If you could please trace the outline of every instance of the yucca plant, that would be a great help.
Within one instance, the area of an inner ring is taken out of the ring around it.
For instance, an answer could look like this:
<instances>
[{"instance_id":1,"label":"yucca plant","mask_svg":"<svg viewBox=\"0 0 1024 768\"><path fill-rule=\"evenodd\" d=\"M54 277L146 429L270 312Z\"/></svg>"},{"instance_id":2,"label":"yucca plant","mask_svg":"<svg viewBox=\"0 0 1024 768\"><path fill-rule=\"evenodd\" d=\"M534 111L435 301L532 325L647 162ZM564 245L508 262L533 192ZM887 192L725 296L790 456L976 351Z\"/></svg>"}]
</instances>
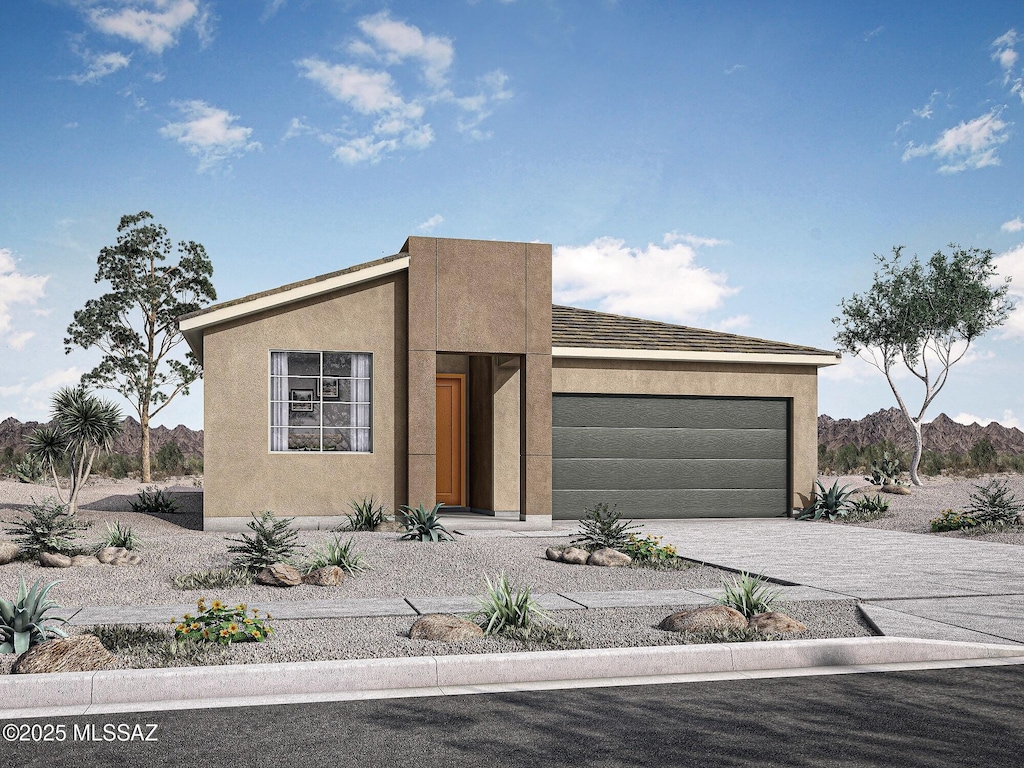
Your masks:
<instances>
[{"instance_id":1,"label":"yucca plant","mask_svg":"<svg viewBox=\"0 0 1024 768\"><path fill-rule=\"evenodd\" d=\"M333 542L329 542L321 549L316 550L312 558L305 568L307 573L317 569L332 566L336 566L341 568L351 575L366 570L362 564L363 556L353 551L354 540L350 537L346 543L342 544L339 536L335 536Z\"/></svg>"},{"instance_id":2,"label":"yucca plant","mask_svg":"<svg viewBox=\"0 0 1024 768\"><path fill-rule=\"evenodd\" d=\"M171 514L178 513L180 509L178 502L156 486L150 486L139 492L135 500L128 500L132 512L150 514Z\"/></svg>"},{"instance_id":3,"label":"yucca plant","mask_svg":"<svg viewBox=\"0 0 1024 768\"><path fill-rule=\"evenodd\" d=\"M37 581L28 589L22 576L16 602L0 599L0 653L24 654L31 646L43 643L54 637L67 637L66 633L48 623L52 621L67 622L64 618L56 616L48 616L49 610L61 607L48 599L48 593L59 582L55 581L41 588L42 579Z\"/></svg>"},{"instance_id":4,"label":"yucca plant","mask_svg":"<svg viewBox=\"0 0 1024 768\"><path fill-rule=\"evenodd\" d=\"M364 497L357 501L353 499L349 503L353 513L346 515L347 521L346 529L352 531L371 531L379 524L387 520L386 506L378 501L372 496Z\"/></svg>"},{"instance_id":5,"label":"yucca plant","mask_svg":"<svg viewBox=\"0 0 1024 768\"><path fill-rule=\"evenodd\" d=\"M815 500L797 516L797 520L805 520L809 519L818 520L824 516L831 521L846 515L852 493L849 485L840 488L837 480L827 491L820 480L816 480L817 491Z\"/></svg>"},{"instance_id":6,"label":"yucca plant","mask_svg":"<svg viewBox=\"0 0 1024 768\"><path fill-rule=\"evenodd\" d=\"M633 532L639 530L639 526L633 525L631 520L622 520L613 506L610 510L607 503L597 503L593 507L585 508L585 516L580 522L580 535L572 540L571 544L590 551L605 548L609 548L624 551L628 549Z\"/></svg>"},{"instance_id":7,"label":"yucca plant","mask_svg":"<svg viewBox=\"0 0 1024 768\"><path fill-rule=\"evenodd\" d=\"M473 614L474 619L483 620L483 628L486 635L516 631L528 631L535 620L550 621L549 617L532 596L530 586L524 586L513 590L506 575L501 572L493 583L485 574L487 595L477 599L481 606L480 610Z\"/></svg>"},{"instance_id":8,"label":"yucca plant","mask_svg":"<svg viewBox=\"0 0 1024 768\"><path fill-rule=\"evenodd\" d=\"M244 569L251 573L257 573L277 562L289 563L304 546L297 543L297 530L292 527L293 518L276 519L272 511L263 511L259 513L251 513L253 520L246 525L254 535L241 534L239 538L227 537L227 541L236 543L228 548L228 552L237 555L232 563L235 567Z\"/></svg>"},{"instance_id":9,"label":"yucca plant","mask_svg":"<svg viewBox=\"0 0 1024 768\"><path fill-rule=\"evenodd\" d=\"M41 552L71 554L77 549L73 541L79 537L78 531L86 526L69 514L67 505L59 502L52 497L45 497L41 503L32 502L28 517L19 517L4 529L27 555L34 557Z\"/></svg>"},{"instance_id":10,"label":"yucca plant","mask_svg":"<svg viewBox=\"0 0 1024 768\"><path fill-rule=\"evenodd\" d=\"M407 529L400 538L407 540L430 541L453 541L454 538L444 525L437 519L437 514L442 505L438 503L429 511L421 503L414 509L408 506L401 506L399 522Z\"/></svg>"},{"instance_id":11,"label":"yucca plant","mask_svg":"<svg viewBox=\"0 0 1024 768\"><path fill-rule=\"evenodd\" d=\"M117 547L129 550L133 550L141 548L142 544L140 540L133 531L132 527L127 525L122 526L120 521L115 521L114 525L106 524L107 533L102 543L101 548L108 547Z\"/></svg>"},{"instance_id":12,"label":"yucca plant","mask_svg":"<svg viewBox=\"0 0 1024 768\"><path fill-rule=\"evenodd\" d=\"M721 604L733 608L749 619L753 616L770 610L772 605L779 597L779 591L770 589L769 582L757 576L742 572L739 577L735 578L730 582L723 581L724 595L717 601Z\"/></svg>"}]
</instances>

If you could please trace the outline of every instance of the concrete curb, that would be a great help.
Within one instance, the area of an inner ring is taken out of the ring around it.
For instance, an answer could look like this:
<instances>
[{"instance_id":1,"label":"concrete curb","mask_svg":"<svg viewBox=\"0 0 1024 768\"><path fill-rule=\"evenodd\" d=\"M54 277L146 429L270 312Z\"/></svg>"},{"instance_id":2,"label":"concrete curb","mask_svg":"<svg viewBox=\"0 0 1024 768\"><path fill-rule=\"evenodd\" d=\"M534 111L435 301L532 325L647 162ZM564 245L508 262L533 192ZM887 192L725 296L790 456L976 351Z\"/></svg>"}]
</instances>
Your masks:
<instances>
[{"instance_id":1,"label":"concrete curb","mask_svg":"<svg viewBox=\"0 0 1024 768\"><path fill-rule=\"evenodd\" d=\"M799 674L852 671L881 671L886 665L960 666L964 663L1024 663L1024 650L1019 646L881 637L858 638L504 653L271 664L261 664L0 676L0 718L40 717L373 698L444 695L503 690L520 690L716 679L769 675L774 669Z\"/></svg>"}]
</instances>

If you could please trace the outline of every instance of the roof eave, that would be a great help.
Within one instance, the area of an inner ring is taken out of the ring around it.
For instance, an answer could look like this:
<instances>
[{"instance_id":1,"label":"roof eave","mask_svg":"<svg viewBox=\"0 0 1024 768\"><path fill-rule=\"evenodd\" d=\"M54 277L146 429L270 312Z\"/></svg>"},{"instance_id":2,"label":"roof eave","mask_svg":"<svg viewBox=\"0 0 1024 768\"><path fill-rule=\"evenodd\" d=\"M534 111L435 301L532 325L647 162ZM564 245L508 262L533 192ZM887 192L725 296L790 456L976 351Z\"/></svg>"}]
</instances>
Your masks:
<instances>
[{"instance_id":1,"label":"roof eave","mask_svg":"<svg viewBox=\"0 0 1024 768\"><path fill-rule=\"evenodd\" d=\"M842 355L836 353L786 353L665 350L634 349L597 347L557 347L552 347L552 356L557 358L634 360L728 363L747 363L825 367L840 364Z\"/></svg>"}]
</instances>

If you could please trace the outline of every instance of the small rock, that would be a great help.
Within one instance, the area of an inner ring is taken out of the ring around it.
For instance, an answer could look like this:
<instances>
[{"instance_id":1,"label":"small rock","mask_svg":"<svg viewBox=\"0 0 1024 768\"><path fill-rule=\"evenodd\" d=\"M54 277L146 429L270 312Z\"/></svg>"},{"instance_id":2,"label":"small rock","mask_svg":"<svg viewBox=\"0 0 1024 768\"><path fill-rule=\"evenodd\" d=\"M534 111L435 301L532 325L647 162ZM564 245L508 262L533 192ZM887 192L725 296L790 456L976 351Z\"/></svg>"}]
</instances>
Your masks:
<instances>
[{"instance_id":1,"label":"small rock","mask_svg":"<svg viewBox=\"0 0 1024 768\"><path fill-rule=\"evenodd\" d=\"M782 613L773 611L757 614L750 618L748 624L750 629L760 632L779 634L793 633L806 631L807 627L802 623Z\"/></svg>"},{"instance_id":2,"label":"small rock","mask_svg":"<svg viewBox=\"0 0 1024 768\"><path fill-rule=\"evenodd\" d=\"M563 560L563 551L553 548L547 548L546 553L547 559L558 562Z\"/></svg>"},{"instance_id":3,"label":"small rock","mask_svg":"<svg viewBox=\"0 0 1024 768\"><path fill-rule=\"evenodd\" d=\"M659 628L663 630L678 632L690 632L695 633L711 631L738 630L746 629L748 625L746 617L741 613L732 608L721 605L717 605L679 611L668 616L660 623Z\"/></svg>"},{"instance_id":4,"label":"small rock","mask_svg":"<svg viewBox=\"0 0 1024 768\"><path fill-rule=\"evenodd\" d=\"M102 565L96 557L87 555L76 555L71 558L71 566L76 567L89 567Z\"/></svg>"},{"instance_id":5,"label":"small rock","mask_svg":"<svg viewBox=\"0 0 1024 768\"><path fill-rule=\"evenodd\" d=\"M879 488L880 492L896 495L910 495L911 493L910 489L906 486L898 485L884 485Z\"/></svg>"},{"instance_id":6,"label":"small rock","mask_svg":"<svg viewBox=\"0 0 1024 768\"><path fill-rule=\"evenodd\" d=\"M384 521L374 526L373 531L376 532L380 532L397 533L402 532L406 529L402 524L396 521Z\"/></svg>"},{"instance_id":7,"label":"small rock","mask_svg":"<svg viewBox=\"0 0 1024 768\"><path fill-rule=\"evenodd\" d=\"M338 566L327 566L322 568L316 569L302 577L302 583L317 586L338 586L345 577L343 569Z\"/></svg>"},{"instance_id":8,"label":"small rock","mask_svg":"<svg viewBox=\"0 0 1024 768\"><path fill-rule=\"evenodd\" d=\"M142 562L141 556L136 553L127 550L108 562L109 565L114 566L122 566L137 565Z\"/></svg>"},{"instance_id":9,"label":"small rock","mask_svg":"<svg viewBox=\"0 0 1024 768\"><path fill-rule=\"evenodd\" d=\"M84 672L109 669L116 666L117 660L102 644L97 636L85 634L64 639L51 640L32 647L15 661L11 670L12 674Z\"/></svg>"},{"instance_id":10,"label":"small rock","mask_svg":"<svg viewBox=\"0 0 1024 768\"><path fill-rule=\"evenodd\" d=\"M574 547L570 547L562 551L561 561L572 564L578 564L583 565L587 563L590 553L586 550Z\"/></svg>"},{"instance_id":11,"label":"small rock","mask_svg":"<svg viewBox=\"0 0 1024 768\"><path fill-rule=\"evenodd\" d=\"M257 575L256 580L260 584L283 587L291 587L296 586L302 583L302 579L301 575L297 569L284 563L275 563L265 568Z\"/></svg>"},{"instance_id":12,"label":"small rock","mask_svg":"<svg viewBox=\"0 0 1024 768\"><path fill-rule=\"evenodd\" d=\"M410 638L447 642L455 642L483 637L483 629L471 621L449 614L430 614L419 617L410 629Z\"/></svg>"},{"instance_id":13,"label":"small rock","mask_svg":"<svg viewBox=\"0 0 1024 768\"><path fill-rule=\"evenodd\" d=\"M66 568L71 567L72 563L71 557L58 553L40 552L38 558L40 565L46 567Z\"/></svg>"},{"instance_id":14,"label":"small rock","mask_svg":"<svg viewBox=\"0 0 1024 768\"><path fill-rule=\"evenodd\" d=\"M16 559L20 553L20 548L15 544L11 542L0 542L0 565L8 564Z\"/></svg>"},{"instance_id":15,"label":"small rock","mask_svg":"<svg viewBox=\"0 0 1024 768\"><path fill-rule=\"evenodd\" d=\"M609 548L604 548L594 551L589 557L587 561L587 565L610 567L615 567L628 566L632 561L631 557L619 551Z\"/></svg>"},{"instance_id":16,"label":"small rock","mask_svg":"<svg viewBox=\"0 0 1024 768\"><path fill-rule=\"evenodd\" d=\"M128 550L122 547L105 547L98 552L96 556L100 563L106 564L110 564L116 559L126 556L128 552Z\"/></svg>"}]
</instances>

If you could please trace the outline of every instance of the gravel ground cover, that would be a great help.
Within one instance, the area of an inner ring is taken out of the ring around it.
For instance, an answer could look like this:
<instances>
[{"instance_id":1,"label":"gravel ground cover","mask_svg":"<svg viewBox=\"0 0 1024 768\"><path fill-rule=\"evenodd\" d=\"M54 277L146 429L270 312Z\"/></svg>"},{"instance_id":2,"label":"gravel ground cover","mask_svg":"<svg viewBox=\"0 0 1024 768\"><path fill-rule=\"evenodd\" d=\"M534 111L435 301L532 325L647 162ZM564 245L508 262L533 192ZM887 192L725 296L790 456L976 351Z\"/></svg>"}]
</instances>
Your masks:
<instances>
[{"instance_id":1,"label":"gravel ground cover","mask_svg":"<svg viewBox=\"0 0 1024 768\"><path fill-rule=\"evenodd\" d=\"M853 523L859 526L941 536L970 538L976 540L1020 545L1024 545L1024 526L995 533L975 534L960 531L939 533L931 533L930 520L937 517L946 509L962 509L968 504L976 485L983 485L992 479L1005 480L1009 488L1019 500L1024 500L1024 475L1014 474L993 474L973 478L951 477L922 477L923 486L910 486L911 494L907 496L882 494L890 503L890 509L885 517L865 523ZM841 487L845 485L865 489L866 493L873 495L878 492L876 487L865 481L862 475L823 476L818 477L827 490L837 479Z\"/></svg>"}]
</instances>

